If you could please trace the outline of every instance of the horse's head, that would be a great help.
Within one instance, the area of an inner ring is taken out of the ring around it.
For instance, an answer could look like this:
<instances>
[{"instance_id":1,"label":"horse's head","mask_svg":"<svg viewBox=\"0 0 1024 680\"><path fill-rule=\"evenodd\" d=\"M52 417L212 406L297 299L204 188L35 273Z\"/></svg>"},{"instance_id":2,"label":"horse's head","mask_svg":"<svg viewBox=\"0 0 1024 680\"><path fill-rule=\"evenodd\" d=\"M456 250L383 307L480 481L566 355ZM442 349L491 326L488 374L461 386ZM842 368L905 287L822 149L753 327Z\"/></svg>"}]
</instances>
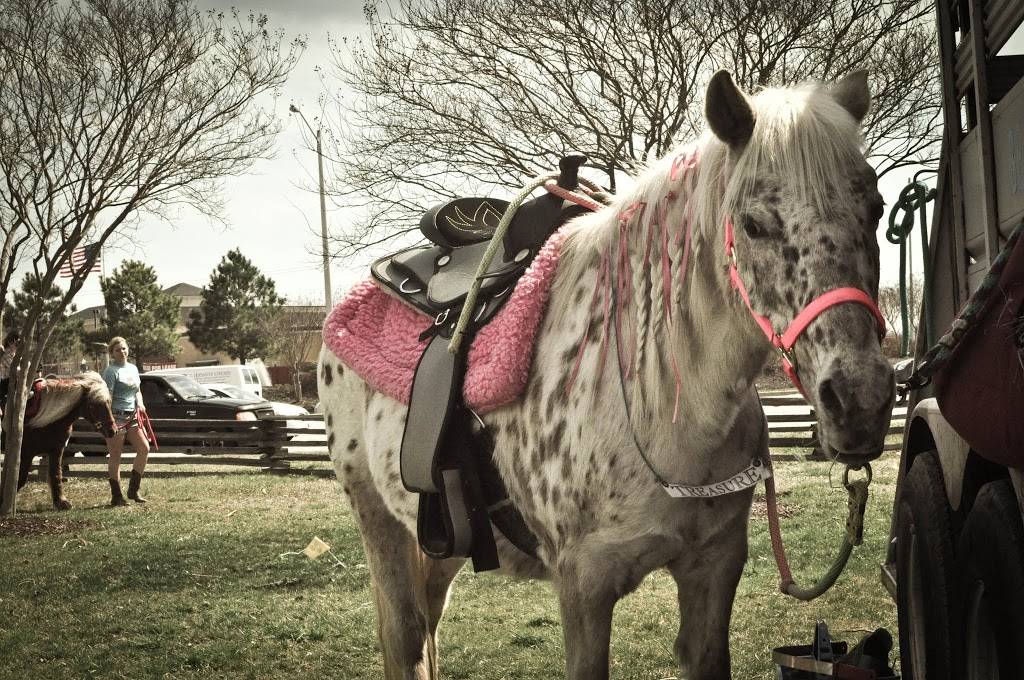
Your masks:
<instances>
[{"instance_id":1,"label":"horse's head","mask_svg":"<svg viewBox=\"0 0 1024 680\"><path fill-rule=\"evenodd\" d=\"M83 391L82 400L80 406L80 416L92 423L96 430L102 433L108 439L116 435L117 429L111 407L112 397L103 379L97 373L86 373L78 378L82 381Z\"/></svg>"},{"instance_id":2,"label":"horse's head","mask_svg":"<svg viewBox=\"0 0 1024 680\"><path fill-rule=\"evenodd\" d=\"M744 94L725 71L716 74L708 87L706 114L712 131L722 143L725 194L721 218L734 233L736 274L749 294L751 309L764 316L781 336L806 309L831 291L846 289L846 301L824 308L799 335L790 353L799 382L818 413L820 441L827 455L847 463L860 463L880 455L894 398L893 371L880 350L878 317L871 305L878 293L879 259L876 230L884 209L875 174L861 151L860 123L869 110L870 96L865 71L857 72L831 85L766 90L751 98ZM750 315L744 302L738 302L745 315ZM867 293L854 301L857 291Z\"/></svg>"}]
</instances>

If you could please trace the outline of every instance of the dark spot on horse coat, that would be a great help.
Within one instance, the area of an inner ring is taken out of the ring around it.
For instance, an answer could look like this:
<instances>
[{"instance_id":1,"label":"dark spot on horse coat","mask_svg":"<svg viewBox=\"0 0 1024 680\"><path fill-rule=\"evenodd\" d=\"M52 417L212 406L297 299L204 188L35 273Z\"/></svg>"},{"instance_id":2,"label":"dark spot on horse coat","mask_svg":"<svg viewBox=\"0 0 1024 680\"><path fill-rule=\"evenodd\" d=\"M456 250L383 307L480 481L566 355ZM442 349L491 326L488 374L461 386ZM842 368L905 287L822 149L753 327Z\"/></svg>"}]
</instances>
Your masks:
<instances>
[{"instance_id":1,"label":"dark spot on horse coat","mask_svg":"<svg viewBox=\"0 0 1024 680\"><path fill-rule=\"evenodd\" d=\"M328 427L332 427L333 425L333 415L329 413L326 416L326 423Z\"/></svg>"},{"instance_id":2,"label":"dark spot on horse coat","mask_svg":"<svg viewBox=\"0 0 1024 680\"><path fill-rule=\"evenodd\" d=\"M333 448L335 440L335 435L333 432L328 436L327 441L327 445L329 449Z\"/></svg>"},{"instance_id":3,"label":"dark spot on horse coat","mask_svg":"<svg viewBox=\"0 0 1024 680\"><path fill-rule=\"evenodd\" d=\"M349 442L347 446L347 450L350 452L354 451L358 445L358 444L357 440L353 438Z\"/></svg>"},{"instance_id":4,"label":"dark spot on horse coat","mask_svg":"<svg viewBox=\"0 0 1024 680\"><path fill-rule=\"evenodd\" d=\"M551 438L551 443L554 449L560 448L566 427L566 422L563 418L556 426Z\"/></svg>"},{"instance_id":5,"label":"dark spot on horse coat","mask_svg":"<svg viewBox=\"0 0 1024 680\"><path fill-rule=\"evenodd\" d=\"M322 378L325 385L329 385L333 382L333 377L332 368L330 364L325 363L323 366Z\"/></svg>"},{"instance_id":6,"label":"dark spot on horse coat","mask_svg":"<svg viewBox=\"0 0 1024 680\"><path fill-rule=\"evenodd\" d=\"M351 464L347 463L343 465L343 469L346 474L350 474L353 472L354 468Z\"/></svg>"}]
</instances>

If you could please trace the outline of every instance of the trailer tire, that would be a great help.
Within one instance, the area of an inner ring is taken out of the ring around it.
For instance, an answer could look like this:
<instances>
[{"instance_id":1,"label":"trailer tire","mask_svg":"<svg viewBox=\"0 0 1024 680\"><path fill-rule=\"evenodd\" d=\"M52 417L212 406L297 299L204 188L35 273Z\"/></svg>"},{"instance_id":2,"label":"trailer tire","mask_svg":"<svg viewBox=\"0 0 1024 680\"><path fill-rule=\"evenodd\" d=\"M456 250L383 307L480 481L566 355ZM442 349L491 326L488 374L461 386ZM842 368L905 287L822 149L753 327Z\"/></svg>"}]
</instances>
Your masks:
<instances>
[{"instance_id":1,"label":"trailer tire","mask_svg":"<svg viewBox=\"0 0 1024 680\"><path fill-rule=\"evenodd\" d=\"M935 452L925 452L916 457L903 482L897 508L897 602L902 676L906 680L960 680L954 670L959 660L959 642L952 633L952 615L954 603L954 538L952 530L952 511L946 498L943 474Z\"/></svg>"},{"instance_id":2,"label":"trailer tire","mask_svg":"<svg viewBox=\"0 0 1024 680\"><path fill-rule=\"evenodd\" d=\"M964 648L965 678L969 680L986 680L990 678L1015 678L1024 668L1024 529L1013 488L1008 479L987 483L979 493L964 526L958 544L959 599L957 613L964 626L965 634Z\"/></svg>"}]
</instances>

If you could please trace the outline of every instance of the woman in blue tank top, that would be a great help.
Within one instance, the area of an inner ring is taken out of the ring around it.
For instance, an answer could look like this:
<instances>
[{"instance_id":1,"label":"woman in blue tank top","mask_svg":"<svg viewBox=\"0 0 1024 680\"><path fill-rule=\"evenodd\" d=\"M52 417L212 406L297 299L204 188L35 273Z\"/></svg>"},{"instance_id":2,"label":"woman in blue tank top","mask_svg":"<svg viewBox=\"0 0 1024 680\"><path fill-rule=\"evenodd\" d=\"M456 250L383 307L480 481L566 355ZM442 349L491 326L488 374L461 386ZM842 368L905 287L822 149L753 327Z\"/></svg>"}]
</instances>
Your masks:
<instances>
[{"instance_id":1,"label":"woman in blue tank top","mask_svg":"<svg viewBox=\"0 0 1024 680\"><path fill-rule=\"evenodd\" d=\"M136 453L128 491L128 498L138 503L147 502L139 493L149 451L149 443L139 426L138 413L146 410L142 399L139 372L135 365L127 361L129 350L128 342L122 337L118 336L111 339L107 347L111 361L102 374L112 396L112 410L118 430L114 437L106 440L109 454L108 473L111 490L111 506L122 506L129 505L122 494L120 483L120 459L125 439L132 445Z\"/></svg>"}]
</instances>

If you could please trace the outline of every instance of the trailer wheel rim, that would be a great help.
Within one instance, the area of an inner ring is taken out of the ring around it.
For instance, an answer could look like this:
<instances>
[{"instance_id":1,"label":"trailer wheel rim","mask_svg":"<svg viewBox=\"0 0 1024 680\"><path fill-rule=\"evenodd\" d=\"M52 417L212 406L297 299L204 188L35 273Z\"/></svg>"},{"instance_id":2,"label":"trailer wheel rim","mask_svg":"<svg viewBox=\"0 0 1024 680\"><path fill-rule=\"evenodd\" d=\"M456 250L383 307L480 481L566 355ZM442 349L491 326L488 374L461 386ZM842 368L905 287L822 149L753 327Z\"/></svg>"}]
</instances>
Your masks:
<instances>
[{"instance_id":1,"label":"trailer wheel rim","mask_svg":"<svg viewBox=\"0 0 1024 680\"><path fill-rule=\"evenodd\" d=\"M985 593L984 583L977 580L968 600L967 635L966 646L967 676L968 680L1000 680L999 664L999 647L992 621L992 610Z\"/></svg>"},{"instance_id":2,"label":"trailer wheel rim","mask_svg":"<svg viewBox=\"0 0 1024 680\"><path fill-rule=\"evenodd\" d=\"M909 638L910 646L910 655L916 680L925 680L927 671L926 622L927 620L925 595L920 571L921 567L918 541L914 527L911 527L908 554L907 584L908 600L910 612L909 620L912 624Z\"/></svg>"}]
</instances>

